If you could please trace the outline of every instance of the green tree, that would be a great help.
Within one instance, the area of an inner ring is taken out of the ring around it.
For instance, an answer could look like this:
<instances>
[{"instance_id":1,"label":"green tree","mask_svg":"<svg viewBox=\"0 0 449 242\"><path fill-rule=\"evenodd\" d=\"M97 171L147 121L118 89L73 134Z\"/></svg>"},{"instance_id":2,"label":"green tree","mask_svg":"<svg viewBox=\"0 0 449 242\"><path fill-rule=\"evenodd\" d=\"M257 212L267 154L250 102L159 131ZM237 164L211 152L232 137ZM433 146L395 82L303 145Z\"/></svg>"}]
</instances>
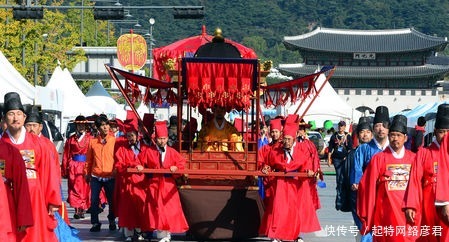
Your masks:
<instances>
[{"instance_id":1,"label":"green tree","mask_svg":"<svg viewBox=\"0 0 449 242\"><path fill-rule=\"evenodd\" d=\"M73 69L78 62L87 60L83 51L79 49L74 50L74 47L80 43L80 10L44 10L44 18L41 20L13 20L11 9L0 9L0 17L5 20L0 23L0 33L4 36L0 40L0 49L3 53L13 65L30 83L34 84L34 68L36 63L38 67L37 85L45 85L44 80L45 76L52 72L58 64L63 68ZM113 34L113 31L107 33L107 21L101 21L95 22L92 10L84 10L84 21L85 29L83 36L87 42L94 44L94 43L103 44L107 43L107 34ZM62 1L53 1L52 5L57 6L62 4ZM0 0L0 4L6 4L6 0ZM115 44L115 37L111 42ZM66 54L69 52L73 53L70 55ZM86 83L82 85L87 85L91 83Z\"/></svg>"}]
</instances>

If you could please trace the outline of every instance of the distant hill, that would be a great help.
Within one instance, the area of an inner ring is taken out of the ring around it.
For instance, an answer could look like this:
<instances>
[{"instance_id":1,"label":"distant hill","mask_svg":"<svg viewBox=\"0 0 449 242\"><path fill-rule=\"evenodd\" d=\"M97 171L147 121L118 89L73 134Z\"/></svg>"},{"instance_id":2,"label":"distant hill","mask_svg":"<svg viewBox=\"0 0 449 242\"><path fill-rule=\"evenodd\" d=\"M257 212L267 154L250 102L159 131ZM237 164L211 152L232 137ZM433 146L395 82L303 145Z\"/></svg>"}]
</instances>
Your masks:
<instances>
[{"instance_id":1,"label":"distant hill","mask_svg":"<svg viewBox=\"0 0 449 242\"><path fill-rule=\"evenodd\" d=\"M225 37L241 43L254 49L261 60L272 59L275 67L280 63L291 63L300 61L300 55L286 50L282 43L283 37L306 33L319 26L330 28L355 29L393 29L413 27L417 30L426 34L442 37L449 36L449 16L446 11L449 7L449 0L337 0L320 1L314 0L220 0L187 1L177 0L154 0L148 1L120 0L124 6L128 5L176 6L199 5L205 6L205 19L179 20L173 18L172 10L166 9L131 10L134 19L138 19L144 30L149 29L149 18L155 18L153 33L155 41L155 47L163 46L180 39L200 34L202 24L206 25L208 34L213 34L215 27L220 27Z\"/></svg>"}]
</instances>

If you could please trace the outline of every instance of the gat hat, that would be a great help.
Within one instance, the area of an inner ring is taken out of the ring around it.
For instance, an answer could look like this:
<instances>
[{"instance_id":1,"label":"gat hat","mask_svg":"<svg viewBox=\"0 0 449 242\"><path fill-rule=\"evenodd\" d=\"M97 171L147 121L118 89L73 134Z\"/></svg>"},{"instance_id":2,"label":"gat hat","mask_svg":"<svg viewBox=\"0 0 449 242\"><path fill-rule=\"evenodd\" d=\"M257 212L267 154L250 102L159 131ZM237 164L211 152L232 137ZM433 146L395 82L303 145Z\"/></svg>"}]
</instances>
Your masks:
<instances>
[{"instance_id":1,"label":"gat hat","mask_svg":"<svg viewBox=\"0 0 449 242\"><path fill-rule=\"evenodd\" d=\"M399 132L405 134L407 134L407 117L403 115L397 114L399 115L394 116L390 127L389 128L389 132Z\"/></svg>"},{"instance_id":2,"label":"gat hat","mask_svg":"<svg viewBox=\"0 0 449 242\"><path fill-rule=\"evenodd\" d=\"M270 121L270 130L277 130L281 131L282 129L282 119L280 118L275 118Z\"/></svg>"},{"instance_id":3,"label":"gat hat","mask_svg":"<svg viewBox=\"0 0 449 242\"><path fill-rule=\"evenodd\" d=\"M165 121L156 121L155 124L155 134L156 138L159 138L168 137L168 133L167 124L166 126L167 122Z\"/></svg>"},{"instance_id":4,"label":"gat hat","mask_svg":"<svg viewBox=\"0 0 449 242\"><path fill-rule=\"evenodd\" d=\"M346 122L344 121L340 121L338 124L338 126L346 126Z\"/></svg>"},{"instance_id":5,"label":"gat hat","mask_svg":"<svg viewBox=\"0 0 449 242\"><path fill-rule=\"evenodd\" d=\"M435 125L434 125L436 129L449 129L449 104L440 104L437 111Z\"/></svg>"},{"instance_id":6,"label":"gat hat","mask_svg":"<svg viewBox=\"0 0 449 242\"><path fill-rule=\"evenodd\" d=\"M306 123L304 119L300 119L302 120L299 122L299 128L306 129L311 127L311 125L307 123Z\"/></svg>"},{"instance_id":7,"label":"gat hat","mask_svg":"<svg viewBox=\"0 0 449 242\"><path fill-rule=\"evenodd\" d=\"M360 132L363 130L368 130L372 131L371 121L369 117L360 117L358 122L356 130L358 134Z\"/></svg>"},{"instance_id":8,"label":"gat hat","mask_svg":"<svg viewBox=\"0 0 449 242\"><path fill-rule=\"evenodd\" d=\"M387 107L385 106L378 106L376 109L375 115L374 117L373 124L387 122L389 123L389 112Z\"/></svg>"},{"instance_id":9,"label":"gat hat","mask_svg":"<svg viewBox=\"0 0 449 242\"><path fill-rule=\"evenodd\" d=\"M25 111L20 98L19 94L15 92L9 92L4 95L4 101L3 114L5 114L10 111L13 110L20 110L25 113Z\"/></svg>"},{"instance_id":10,"label":"gat hat","mask_svg":"<svg viewBox=\"0 0 449 242\"><path fill-rule=\"evenodd\" d=\"M25 123L29 123L32 122L42 124L43 122L42 116L38 106L32 105L31 104L28 108L27 112L26 110L27 116Z\"/></svg>"},{"instance_id":11,"label":"gat hat","mask_svg":"<svg viewBox=\"0 0 449 242\"><path fill-rule=\"evenodd\" d=\"M287 135L294 137L292 138L296 138L298 129L300 127L295 123L286 123L284 126L283 131L283 135L285 136L289 136Z\"/></svg>"}]
</instances>

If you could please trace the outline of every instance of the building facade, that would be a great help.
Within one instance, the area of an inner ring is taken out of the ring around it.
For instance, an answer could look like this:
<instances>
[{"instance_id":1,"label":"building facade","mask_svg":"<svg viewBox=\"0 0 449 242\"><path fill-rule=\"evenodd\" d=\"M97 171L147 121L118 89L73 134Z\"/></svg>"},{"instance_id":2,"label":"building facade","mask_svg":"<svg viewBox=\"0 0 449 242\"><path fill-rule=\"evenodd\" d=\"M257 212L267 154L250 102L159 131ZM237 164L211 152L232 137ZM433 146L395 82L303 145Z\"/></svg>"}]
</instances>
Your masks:
<instances>
[{"instance_id":1,"label":"building facade","mask_svg":"<svg viewBox=\"0 0 449 242\"><path fill-rule=\"evenodd\" d=\"M280 64L279 69L282 74L297 77L304 76L314 72L317 68L327 65L335 65L336 69L330 82L342 99L358 110L364 112L368 109L371 113L377 106L382 105L388 106L393 113L407 109L411 109L421 104L429 102L436 102L445 97L436 83L444 79L444 75L449 72L449 58L437 56L446 48L448 42L447 38L427 35L412 28L388 30L349 30L324 28L320 27L309 33L296 36L285 36L283 42L287 49L294 51L299 51L303 59L303 63L291 64Z\"/></svg>"}]
</instances>

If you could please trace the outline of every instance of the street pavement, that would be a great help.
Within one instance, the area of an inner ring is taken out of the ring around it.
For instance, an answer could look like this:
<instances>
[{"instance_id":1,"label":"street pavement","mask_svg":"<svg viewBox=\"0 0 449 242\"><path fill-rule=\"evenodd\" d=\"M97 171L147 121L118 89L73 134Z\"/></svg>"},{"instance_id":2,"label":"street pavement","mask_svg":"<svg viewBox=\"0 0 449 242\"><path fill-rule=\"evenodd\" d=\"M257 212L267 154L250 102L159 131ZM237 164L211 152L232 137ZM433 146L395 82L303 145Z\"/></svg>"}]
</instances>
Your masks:
<instances>
[{"instance_id":1,"label":"street pavement","mask_svg":"<svg viewBox=\"0 0 449 242\"><path fill-rule=\"evenodd\" d=\"M325 175L326 188L318 188L318 191L321 203L321 209L318 210L318 215L322 230L314 233L304 234L303 237L305 242L350 242L355 241L354 233L356 232L351 213L343 213L334 209L336 191L335 187L335 177L332 173L334 167L328 167L322 163L322 168L327 175ZM79 236L82 241L124 241L121 231L108 231L107 207L103 213L100 214L100 221L103 225L101 231L97 233L88 232L91 226L89 213L87 214L85 219L76 220L71 217L73 217L74 209L68 207L69 216L71 219L71 225L79 230ZM183 236L177 236L172 240L173 242L184 241L195 241L187 239ZM67 196L67 184L65 178L63 181L63 192L65 199ZM271 241L267 238L256 238L245 240L246 241ZM153 241L157 241L155 238Z\"/></svg>"}]
</instances>

